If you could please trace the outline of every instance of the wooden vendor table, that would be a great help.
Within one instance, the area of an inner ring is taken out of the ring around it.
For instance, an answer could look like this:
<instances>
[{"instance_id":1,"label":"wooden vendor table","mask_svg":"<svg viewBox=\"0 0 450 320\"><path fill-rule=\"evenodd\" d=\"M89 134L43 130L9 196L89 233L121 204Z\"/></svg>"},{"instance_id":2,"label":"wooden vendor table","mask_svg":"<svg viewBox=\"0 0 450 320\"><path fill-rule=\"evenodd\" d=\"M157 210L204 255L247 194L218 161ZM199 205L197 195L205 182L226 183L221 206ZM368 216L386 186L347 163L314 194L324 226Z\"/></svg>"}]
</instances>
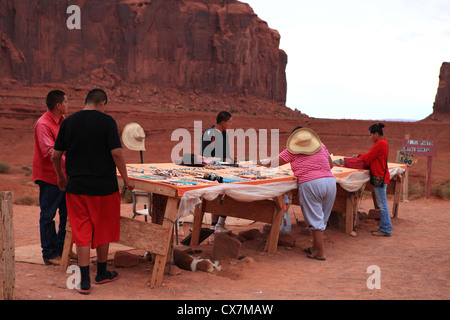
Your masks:
<instances>
[{"instance_id":1,"label":"wooden vendor table","mask_svg":"<svg viewBox=\"0 0 450 320\"><path fill-rule=\"evenodd\" d=\"M179 217L188 214L191 207L194 211L194 219L191 245L198 245L204 212L220 215L230 216L268 223L272 226L265 248L270 255L276 253L280 228L284 211L284 199L287 194L293 203L298 205L297 183L289 164L275 169L269 169L262 167L235 167L221 166L189 167L169 164L133 164L127 165L128 176L135 182L135 189L153 193L153 212L152 223L121 217L121 230L120 243L132 247L142 249L155 254L153 273L150 282L151 287L161 286L166 263L170 257L174 224ZM345 232L350 233L354 227L354 218L366 184L360 181L349 191L347 179L356 174L362 175L366 174L360 170L336 167L332 169L337 181L338 189L336 200L333 210L341 212L345 215ZM72 239L69 221L68 222L64 249L60 269L66 271L70 261L69 255L72 245ZM398 203L403 175L394 175L394 185L388 189L395 191L393 216L397 216ZM223 177L223 183L202 179L206 173ZM118 173L119 186L123 186L123 180ZM388 166L400 166L395 163Z\"/></svg>"},{"instance_id":2,"label":"wooden vendor table","mask_svg":"<svg viewBox=\"0 0 450 320\"><path fill-rule=\"evenodd\" d=\"M121 228L120 243L132 247L147 250L155 255L153 273L149 284L153 287L161 286L166 262L170 259L172 235L174 224L179 216L178 207L183 196L186 192L226 185L232 189L244 184L247 189L266 184L290 182L295 184L295 178L288 173L277 171L277 173L261 174L263 167L251 168L241 168L225 166L188 167L170 164L133 164L127 165L128 177L134 181L136 190L151 192L154 200L153 207L155 214L152 218L152 223L121 217ZM275 196L271 200L267 199L255 201L237 201L231 197L225 195L214 201L203 200L201 205L195 206L193 233L191 237L191 245L198 244L202 221L204 212L255 220L272 224L272 229L266 244L266 249L271 255L276 252L283 211L284 194ZM61 269L66 270L70 261L69 253L72 246L70 224L68 223L63 259ZM205 173L218 175L223 178L223 183L202 179ZM124 181L118 173L119 186L122 187Z\"/></svg>"}]
</instances>

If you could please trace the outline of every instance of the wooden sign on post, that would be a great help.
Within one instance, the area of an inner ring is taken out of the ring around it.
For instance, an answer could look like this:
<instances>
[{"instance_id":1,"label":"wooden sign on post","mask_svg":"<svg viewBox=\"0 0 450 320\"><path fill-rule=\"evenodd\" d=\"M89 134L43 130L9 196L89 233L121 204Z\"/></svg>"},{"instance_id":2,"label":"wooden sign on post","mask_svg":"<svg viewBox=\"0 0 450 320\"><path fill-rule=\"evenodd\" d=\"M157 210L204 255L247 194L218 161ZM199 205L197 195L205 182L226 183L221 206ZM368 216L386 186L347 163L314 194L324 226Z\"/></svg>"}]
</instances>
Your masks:
<instances>
[{"instance_id":1,"label":"wooden sign on post","mask_svg":"<svg viewBox=\"0 0 450 320\"><path fill-rule=\"evenodd\" d=\"M431 139L429 140L417 140L405 139L403 140L402 141L402 151L413 154L413 155L418 156L423 156L432 157L437 155L437 147L436 142L432 141Z\"/></svg>"},{"instance_id":2,"label":"wooden sign on post","mask_svg":"<svg viewBox=\"0 0 450 320\"><path fill-rule=\"evenodd\" d=\"M430 198L431 173L432 157L437 155L437 143L431 139L425 140L418 140L406 139L402 140L402 151L412 154L416 156L426 156L428 160L427 161L427 165L426 188L426 199Z\"/></svg>"}]
</instances>

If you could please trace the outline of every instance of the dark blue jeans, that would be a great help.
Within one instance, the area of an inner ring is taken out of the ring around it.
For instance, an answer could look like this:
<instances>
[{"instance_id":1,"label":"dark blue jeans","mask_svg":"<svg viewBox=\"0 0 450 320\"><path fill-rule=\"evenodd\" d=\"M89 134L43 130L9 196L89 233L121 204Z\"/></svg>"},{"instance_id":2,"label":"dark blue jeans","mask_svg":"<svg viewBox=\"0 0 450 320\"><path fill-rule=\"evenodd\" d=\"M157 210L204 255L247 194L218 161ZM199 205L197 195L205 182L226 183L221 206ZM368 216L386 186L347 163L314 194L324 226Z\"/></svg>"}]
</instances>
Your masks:
<instances>
[{"instance_id":1,"label":"dark blue jeans","mask_svg":"<svg viewBox=\"0 0 450 320\"><path fill-rule=\"evenodd\" d=\"M41 210L39 223L40 225L40 233L42 252L44 260L52 259L62 255L66 231L65 230L67 218L67 210L66 205L65 192L60 190L58 186L41 181L36 181L40 188L39 201ZM59 225L57 232L54 219L58 210L59 208Z\"/></svg>"},{"instance_id":2,"label":"dark blue jeans","mask_svg":"<svg viewBox=\"0 0 450 320\"><path fill-rule=\"evenodd\" d=\"M391 235L392 231L392 225L390 217L390 214L387 202L386 192L387 184L383 184L385 185L382 187L374 187L374 189L375 199L380 211L380 216L379 231L386 234Z\"/></svg>"}]
</instances>

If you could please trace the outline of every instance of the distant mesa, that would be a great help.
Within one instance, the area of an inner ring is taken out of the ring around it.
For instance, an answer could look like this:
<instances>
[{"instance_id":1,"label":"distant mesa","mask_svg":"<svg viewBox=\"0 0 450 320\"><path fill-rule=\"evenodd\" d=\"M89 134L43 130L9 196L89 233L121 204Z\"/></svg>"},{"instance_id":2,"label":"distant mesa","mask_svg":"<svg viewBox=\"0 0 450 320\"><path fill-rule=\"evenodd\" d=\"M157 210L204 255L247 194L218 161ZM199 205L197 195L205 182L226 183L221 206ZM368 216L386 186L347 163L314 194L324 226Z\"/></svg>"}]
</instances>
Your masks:
<instances>
[{"instance_id":1,"label":"distant mesa","mask_svg":"<svg viewBox=\"0 0 450 320\"><path fill-rule=\"evenodd\" d=\"M447 121L450 120L450 62L444 62L441 67L440 71L438 88L435 100L433 107L433 112L426 120L442 121L443 120Z\"/></svg>"}]
</instances>

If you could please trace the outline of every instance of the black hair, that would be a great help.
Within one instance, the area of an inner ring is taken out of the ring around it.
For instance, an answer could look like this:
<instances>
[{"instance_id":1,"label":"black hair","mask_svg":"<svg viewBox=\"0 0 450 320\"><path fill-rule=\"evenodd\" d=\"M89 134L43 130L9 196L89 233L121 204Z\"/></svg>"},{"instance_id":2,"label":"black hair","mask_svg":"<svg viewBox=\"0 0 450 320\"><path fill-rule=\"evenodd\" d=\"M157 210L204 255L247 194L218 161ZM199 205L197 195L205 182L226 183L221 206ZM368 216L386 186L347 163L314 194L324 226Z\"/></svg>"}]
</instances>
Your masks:
<instances>
[{"instance_id":1,"label":"black hair","mask_svg":"<svg viewBox=\"0 0 450 320\"><path fill-rule=\"evenodd\" d=\"M229 112L225 111L221 111L217 116L216 121L217 124L219 124L223 121L228 121L232 116Z\"/></svg>"},{"instance_id":2,"label":"black hair","mask_svg":"<svg viewBox=\"0 0 450 320\"><path fill-rule=\"evenodd\" d=\"M292 131L291 134L297 130L304 127L301 126L299 126L295 127Z\"/></svg>"},{"instance_id":3,"label":"black hair","mask_svg":"<svg viewBox=\"0 0 450 320\"><path fill-rule=\"evenodd\" d=\"M382 123L377 123L379 124L374 124L369 127L369 132L373 134L376 133L377 133L381 136L383 136L383 128L386 126Z\"/></svg>"},{"instance_id":4,"label":"black hair","mask_svg":"<svg viewBox=\"0 0 450 320\"><path fill-rule=\"evenodd\" d=\"M91 90L86 97L85 101L85 105L91 103L97 106L98 105L102 102L105 101L105 106L107 103L108 99L105 91L101 89L97 89L97 88Z\"/></svg>"},{"instance_id":5,"label":"black hair","mask_svg":"<svg viewBox=\"0 0 450 320\"><path fill-rule=\"evenodd\" d=\"M46 101L47 108L51 111L53 111L53 110L58 103L63 103L66 95L63 91L59 90L52 90L54 91L50 91L47 96Z\"/></svg>"}]
</instances>

